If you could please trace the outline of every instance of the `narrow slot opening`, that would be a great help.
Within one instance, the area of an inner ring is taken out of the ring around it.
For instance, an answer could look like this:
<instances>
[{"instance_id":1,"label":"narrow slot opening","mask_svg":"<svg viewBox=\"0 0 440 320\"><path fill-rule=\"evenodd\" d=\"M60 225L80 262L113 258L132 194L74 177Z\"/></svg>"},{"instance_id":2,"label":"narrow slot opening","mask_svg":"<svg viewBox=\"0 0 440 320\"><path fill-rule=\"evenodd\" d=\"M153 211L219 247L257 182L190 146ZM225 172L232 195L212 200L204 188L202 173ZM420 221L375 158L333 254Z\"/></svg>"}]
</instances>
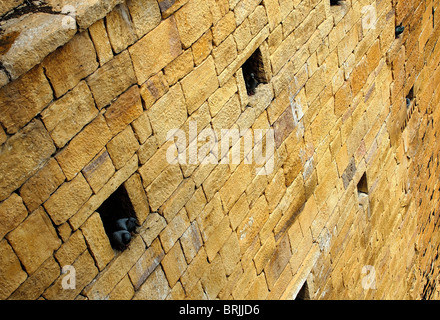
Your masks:
<instances>
[{"instance_id":1,"label":"narrow slot opening","mask_svg":"<svg viewBox=\"0 0 440 320\"><path fill-rule=\"evenodd\" d=\"M368 196L368 183L366 173L364 173L359 181L357 185L357 191L359 196Z\"/></svg>"},{"instance_id":2,"label":"narrow slot opening","mask_svg":"<svg viewBox=\"0 0 440 320\"><path fill-rule=\"evenodd\" d=\"M267 83L267 78L265 73L263 60L261 52L259 48L248 58L242 67L243 75L245 81L247 93L250 96L255 94L256 89L260 83Z\"/></svg>"},{"instance_id":3,"label":"narrow slot opening","mask_svg":"<svg viewBox=\"0 0 440 320\"><path fill-rule=\"evenodd\" d=\"M409 92L407 96L406 97L406 103L407 109L410 109L412 102L413 104L414 98L414 87L412 87Z\"/></svg>"},{"instance_id":4,"label":"narrow slot opening","mask_svg":"<svg viewBox=\"0 0 440 320\"><path fill-rule=\"evenodd\" d=\"M305 281L302 287L298 293L295 299L296 300L311 300L310 295L310 291L308 286L307 281Z\"/></svg>"},{"instance_id":5,"label":"narrow slot opening","mask_svg":"<svg viewBox=\"0 0 440 320\"><path fill-rule=\"evenodd\" d=\"M117 250L121 251L125 250L128 246L135 231L137 226L138 226L134 209L127 192L122 184L108 199L104 201L97 211L99 213L104 226L105 231L110 240L112 247Z\"/></svg>"},{"instance_id":6,"label":"narrow slot opening","mask_svg":"<svg viewBox=\"0 0 440 320\"><path fill-rule=\"evenodd\" d=\"M341 6L343 1L345 0L330 0L330 5L333 6Z\"/></svg>"}]
</instances>

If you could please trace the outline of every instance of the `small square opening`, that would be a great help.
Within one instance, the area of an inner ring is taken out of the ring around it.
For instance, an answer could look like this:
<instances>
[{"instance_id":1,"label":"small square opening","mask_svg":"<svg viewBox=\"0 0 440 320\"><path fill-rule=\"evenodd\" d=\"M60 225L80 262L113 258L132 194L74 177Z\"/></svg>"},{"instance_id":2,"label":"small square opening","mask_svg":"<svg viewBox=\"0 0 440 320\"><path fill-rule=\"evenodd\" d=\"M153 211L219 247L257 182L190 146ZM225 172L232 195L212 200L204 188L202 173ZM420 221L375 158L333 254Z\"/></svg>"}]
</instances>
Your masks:
<instances>
[{"instance_id":1,"label":"small square opening","mask_svg":"<svg viewBox=\"0 0 440 320\"><path fill-rule=\"evenodd\" d=\"M124 186L122 184L109 198L104 201L97 211L100 215L106 233L110 240L112 248L121 251L125 250L130 242L136 227L138 226L134 209L127 192Z\"/></svg>"},{"instance_id":2,"label":"small square opening","mask_svg":"<svg viewBox=\"0 0 440 320\"><path fill-rule=\"evenodd\" d=\"M368 196L368 183L366 173L364 173L359 181L357 185L357 191L359 196Z\"/></svg>"},{"instance_id":3,"label":"small square opening","mask_svg":"<svg viewBox=\"0 0 440 320\"><path fill-rule=\"evenodd\" d=\"M305 281L303 285L297 295L295 299L296 300L311 300L309 287L308 286L307 281Z\"/></svg>"},{"instance_id":4,"label":"small square opening","mask_svg":"<svg viewBox=\"0 0 440 320\"><path fill-rule=\"evenodd\" d=\"M255 90L260 83L269 83L266 75L265 68L263 61L263 57L261 52L259 48L248 58L242 67L243 75L245 81L247 93L250 96L255 94Z\"/></svg>"}]
</instances>

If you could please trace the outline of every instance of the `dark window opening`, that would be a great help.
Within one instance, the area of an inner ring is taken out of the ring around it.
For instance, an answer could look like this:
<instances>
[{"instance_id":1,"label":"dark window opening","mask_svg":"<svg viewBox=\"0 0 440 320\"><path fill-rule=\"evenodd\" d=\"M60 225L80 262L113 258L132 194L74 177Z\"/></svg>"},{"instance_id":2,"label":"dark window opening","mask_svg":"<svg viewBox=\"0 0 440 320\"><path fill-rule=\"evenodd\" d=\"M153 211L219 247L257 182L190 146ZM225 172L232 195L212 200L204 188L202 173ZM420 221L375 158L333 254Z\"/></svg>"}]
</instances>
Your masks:
<instances>
[{"instance_id":1,"label":"dark window opening","mask_svg":"<svg viewBox=\"0 0 440 320\"><path fill-rule=\"evenodd\" d=\"M104 201L97 211L99 213L104 226L105 231L110 240L110 242L113 248L121 251L125 250L130 242L137 225L136 217L134 209L127 192L122 184L108 199Z\"/></svg>"},{"instance_id":2,"label":"dark window opening","mask_svg":"<svg viewBox=\"0 0 440 320\"><path fill-rule=\"evenodd\" d=\"M357 187L358 195L363 195L368 196L368 185L366 173L364 173L358 183Z\"/></svg>"},{"instance_id":3,"label":"dark window opening","mask_svg":"<svg viewBox=\"0 0 440 320\"><path fill-rule=\"evenodd\" d=\"M308 286L307 281L305 281L302 287L298 293L295 299L296 300L311 300L309 287Z\"/></svg>"},{"instance_id":4,"label":"dark window opening","mask_svg":"<svg viewBox=\"0 0 440 320\"><path fill-rule=\"evenodd\" d=\"M410 109L411 105L411 104L414 100L414 87L412 87L409 92L407 96L406 97L406 103L407 109Z\"/></svg>"},{"instance_id":5,"label":"dark window opening","mask_svg":"<svg viewBox=\"0 0 440 320\"><path fill-rule=\"evenodd\" d=\"M404 32L405 28L401 22L400 24L396 26L395 31L395 37L396 39L400 37L400 35Z\"/></svg>"},{"instance_id":6,"label":"dark window opening","mask_svg":"<svg viewBox=\"0 0 440 320\"><path fill-rule=\"evenodd\" d=\"M339 6L343 4L341 3L345 0L330 0L330 5L333 6Z\"/></svg>"},{"instance_id":7,"label":"dark window opening","mask_svg":"<svg viewBox=\"0 0 440 320\"><path fill-rule=\"evenodd\" d=\"M242 69L248 95L255 95L255 90L260 83L268 83L268 79L267 79L264 66L263 59L260 49L257 49L245 63L243 64Z\"/></svg>"}]
</instances>

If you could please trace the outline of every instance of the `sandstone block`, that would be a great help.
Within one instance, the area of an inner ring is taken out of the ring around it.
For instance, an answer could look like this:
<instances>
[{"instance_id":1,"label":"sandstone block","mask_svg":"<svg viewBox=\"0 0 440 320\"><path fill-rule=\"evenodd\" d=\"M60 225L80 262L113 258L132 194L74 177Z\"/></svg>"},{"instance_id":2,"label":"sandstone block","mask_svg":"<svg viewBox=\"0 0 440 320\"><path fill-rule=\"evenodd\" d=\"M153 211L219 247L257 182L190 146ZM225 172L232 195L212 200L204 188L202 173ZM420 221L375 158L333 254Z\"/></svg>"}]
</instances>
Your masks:
<instances>
[{"instance_id":1,"label":"sandstone block","mask_svg":"<svg viewBox=\"0 0 440 320\"><path fill-rule=\"evenodd\" d=\"M158 145L162 145L166 140L168 131L180 128L187 118L187 111L183 93L179 83L174 86L175 87L170 88L169 92L156 102L148 111L148 115L154 132L158 140Z\"/></svg>"},{"instance_id":2,"label":"sandstone block","mask_svg":"<svg viewBox=\"0 0 440 320\"><path fill-rule=\"evenodd\" d=\"M106 17L106 23L108 35L113 51L117 54L128 47L130 45L134 43L137 39L130 17L130 14L126 5L123 3L116 6Z\"/></svg>"},{"instance_id":3,"label":"sandstone block","mask_svg":"<svg viewBox=\"0 0 440 320\"><path fill-rule=\"evenodd\" d=\"M136 214L136 218L140 224L143 224L149 214L149 206L146 194L145 193L140 176L137 172L131 176L128 180L124 182L124 186L130 199L131 203Z\"/></svg>"},{"instance_id":4,"label":"sandstone block","mask_svg":"<svg viewBox=\"0 0 440 320\"><path fill-rule=\"evenodd\" d=\"M39 205L46 201L49 197L64 181L65 177L60 167L55 159L50 159L46 165L41 169L22 186L20 190L20 194L22 198L30 212L31 212L38 208Z\"/></svg>"},{"instance_id":5,"label":"sandstone block","mask_svg":"<svg viewBox=\"0 0 440 320\"><path fill-rule=\"evenodd\" d=\"M153 76L144 83L140 88L140 93L145 104L145 108L148 110L156 101L169 91L169 85L165 76L163 72L159 72Z\"/></svg>"},{"instance_id":6,"label":"sandstone block","mask_svg":"<svg viewBox=\"0 0 440 320\"><path fill-rule=\"evenodd\" d=\"M236 21L236 25L238 26L245 20L248 15L252 13L261 1L262 0L240 0L237 4L233 10L234 10L235 17Z\"/></svg>"},{"instance_id":7,"label":"sandstone block","mask_svg":"<svg viewBox=\"0 0 440 320\"><path fill-rule=\"evenodd\" d=\"M169 221L179 212L186 203L192 196L195 191L195 184L193 180L188 178L183 181L169 199L164 205L162 209L162 213L166 220Z\"/></svg>"},{"instance_id":8,"label":"sandstone block","mask_svg":"<svg viewBox=\"0 0 440 320\"><path fill-rule=\"evenodd\" d=\"M231 35L223 41L220 45L213 49L212 55L214 59L217 72L219 74L236 58L237 54L237 50L236 41L234 41L234 37Z\"/></svg>"},{"instance_id":9,"label":"sandstone block","mask_svg":"<svg viewBox=\"0 0 440 320\"><path fill-rule=\"evenodd\" d=\"M181 171L178 165L169 165L146 189L149 202L152 211L156 211L171 195L181 182L183 178Z\"/></svg>"},{"instance_id":10,"label":"sandstone block","mask_svg":"<svg viewBox=\"0 0 440 320\"><path fill-rule=\"evenodd\" d=\"M138 140L140 144L144 144L148 138L152 135L152 130L150 122L148 117L148 113L145 111L135 120L131 123L131 125L133 129L137 139Z\"/></svg>"},{"instance_id":11,"label":"sandstone block","mask_svg":"<svg viewBox=\"0 0 440 320\"><path fill-rule=\"evenodd\" d=\"M209 236L205 242L205 248L207 256L209 261L213 261L220 250L229 237L232 231L229 224L229 218L226 214L221 222L217 225L213 231Z\"/></svg>"},{"instance_id":12,"label":"sandstone block","mask_svg":"<svg viewBox=\"0 0 440 320\"><path fill-rule=\"evenodd\" d=\"M165 19L176 11L182 6L188 2L188 0L158 0L158 2L160 9L162 13L162 17Z\"/></svg>"},{"instance_id":13,"label":"sandstone block","mask_svg":"<svg viewBox=\"0 0 440 320\"><path fill-rule=\"evenodd\" d=\"M99 60L100 66L102 66L113 58L113 53L107 33L103 18L102 18L89 27L89 31L96 50L97 55Z\"/></svg>"},{"instance_id":14,"label":"sandstone block","mask_svg":"<svg viewBox=\"0 0 440 320\"><path fill-rule=\"evenodd\" d=\"M164 74L167 81L169 85L174 85L178 81L184 77L193 70L194 64L193 59L193 55L191 50L186 50L178 57L173 61L166 66L164 70Z\"/></svg>"},{"instance_id":15,"label":"sandstone block","mask_svg":"<svg viewBox=\"0 0 440 320\"><path fill-rule=\"evenodd\" d=\"M25 1L23 0L12 0L14 1L2 2L0 5L0 14L1 16L5 14L16 7L20 5Z\"/></svg>"},{"instance_id":16,"label":"sandstone block","mask_svg":"<svg viewBox=\"0 0 440 320\"><path fill-rule=\"evenodd\" d=\"M56 159L69 181L90 162L102 149L111 138L111 134L103 117L100 115L88 125L73 139L70 142L56 157Z\"/></svg>"},{"instance_id":17,"label":"sandstone block","mask_svg":"<svg viewBox=\"0 0 440 320\"><path fill-rule=\"evenodd\" d=\"M170 288L165 274L161 267L157 267L151 275L147 279L144 283L139 289L136 293L133 299L136 300L164 300L169 293L170 292Z\"/></svg>"},{"instance_id":18,"label":"sandstone block","mask_svg":"<svg viewBox=\"0 0 440 320\"><path fill-rule=\"evenodd\" d=\"M55 96L59 97L78 84L80 80L88 76L98 68L98 64L94 47L92 42L87 32L83 32L76 35L68 43L51 54L43 61L43 66L55 92Z\"/></svg>"},{"instance_id":19,"label":"sandstone block","mask_svg":"<svg viewBox=\"0 0 440 320\"><path fill-rule=\"evenodd\" d=\"M180 239L181 244L187 263L190 264L193 259L197 254L201 248L203 244L202 238L199 231L196 220L194 221L183 234Z\"/></svg>"},{"instance_id":20,"label":"sandstone block","mask_svg":"<svg viewBox=\"0 0 440 320\"><path fill-rule=\"evenodd\" d=\"M109 239L106 233L99 213L96 212L90 216L86 222L82 225L81 230L88 245L88 247L92 254L99 270L102 271L105 266L112 260L114 256L114 252L109 241Z\"/></svg>"},{"instance_id":21,"label":"sandstone block","mask_svg":"<svg viewBox=\"0 0 440 320\"><path fill-rule=\"evenodd\" d=\"M9 198L0 204L0 239L4 237L8 232L12 230L20 224L27 216L27 211L25 207L21 198L17 194L13 193Z\"/></svg>"},{"instance_id":22,"label":"sandstone block","mask_svg":"<svg viewBox=\"0 0 440 320\"><path fill-rule=\"evenodd\" d=\"M110 141L107 145L107 149L115 167L117 170L124 166L125 164L139 148L139 144L130 126L128 126Z\"/></svg>"},{"instance_id":23,"label":"sandstone block","mask_svg":"<svg viewBox=\"0 0 440 320\"><path fill-rule=\"evenodd\" d=\"M55 252L55 257L60 264L62 266L66 265L70 265L87 249L87 245L84 238L82 231L78 230L72 234L67 241L64 242L59 249Z\"/></svg>"},{"instance_id":24,"label":"sandstone block","mask_svg":"<svg viewBox=\"0 0 440 320\"><path fill-rule=\"evenodd\" d=\"M124 51L118 55L104 65L86 79L98 107L100 109L107 105L115 98L122 93L133 84L136 83L136 78L128 51Z\"/></svg>"},{"instance_id":25,"label":"sandstone block","mask_svg":"<svg viewBox=\"0 0 440 320\"><path fill-rule=\"evenodd\" d=\"M288 263L292 255L289 239L287 235L280 241L277 247L270 260L264 269L267 277L268 287L272 288L277 279L279 278L282 272Z\"/></svg>"},{"instance_id":26,"label":"sandstone block","mask_svg":"<svg viewBox=\"0 0 440 320\"><path fill-rule=\"evenodd\" d=\"M32 122L13 136L8 139L0 148L0 201L6 199L12 191L16 190L20 186L38 170L56 150L48 133L41 122L37 120Z\"/></svg>"},{"instance_id":27,"label":"sandstone block","mask_svg":"<svg viewBox=\"0 0 440 320\"><path fill-rule=\"evenodd\" d=\"M237 92L238 88L237 87L236 80L234 77L230 77L232 78L223 86L217 89L208 99L211 117L215 117L220 110L232 96L233 94Z\"/></svg>"},{"instance_id":28,"label":"sandstone block","mask_svg":"<svg viewBox=\"0 0 440 320\"><path fill-rule=\"evenodd\" d=\"M167 224L165 219L156 212L151 212L147 217L143 226L141 227L139 232L142 238L149 247L160 233L166 226Z\"/></svg>"},{"instance_id":29,"label":"sandstone block","mask_svg":"<svg viewBox=\"0 0 440 320\"><path fill-rule=\"evenodd\" d=\"M82 81L70 92L50 105L49 107L42 112L42 119L48 131L58 148L61 148L83 128L87 124L97 116L98 110L96 109L93 97L86 83Z\"/></svg>"},{"instance_id":30,"label":"sandstone block","mask_svg":"<svg viewBox=\"0 0 440 320\"><path fill-rule=\"evenodd\" d=\"M206 272L201 279L206 294L209 299L215 299L220 291L225 286L226 282L226 277L224 268L221 257L218 254L212 263L211 263L209 268Z\"/></svg>"},{"instance_id":31,"label":"sandstone block","mask_svg":"<svg viewBox=\"0 0 440 320\"><path fill-rule=\"evenodd\" d=\"M212 36L214 44L217 46L227 37L231 34L233 33L236 28L235 19L234 13L230 10L226 15L213 26L212 31Z\"/></svg>"},{"instance_id":32,"label":"sandstone block","mask_svg":"<svg viewBox=\"0 0 440 320\"><path fill-rule=\"evenodd\" d=\"M190 225L190 223L186 213L186 209L181 209L168 224L166 228L160 233L159 237L165 252L166 253L173 247L176 242L182 235Z\"/></svg>"},{"instance_id":33,"label":"sandstone block","mask_svg":"<svg viewBox=\"0 0 440 320\"><path fill-rule=\"evenodd\" d=\"M197 41L192 44L191 48L194 58L194 62L196 66L200 65L210 54L213 48L212 40L213 40L212 32L209 29L205 34L200 37Z\"/></svg>"},{"instance_id":34,"label":"sandstone block","mask_svg":"<svg viewBox=\"0 0 440 320\"><path fill-rule=\"evenodd\" d=\"M171 287L175 285L177 281L186 269L187 267L186 261L182 250L179 242L177 242L165 256L162 261L161 264L164 270L167 279Z\"/></svg>"},{"instance_id":35,"label":"sandstone block","mask_svg":"<svg viewBox=\"0 0 440 320\"><path fill-rule=\"evenodd\" d=\"M43 72L43 68L39 66L33 69L15 81L5 86L0 89L0 121L10 135L15 133L46 107L53 98L52 90L48 81Z\"/></svg>"},{"instance_id":36,"label":"sandstone block","mask_svg":"<svg viewBox=\"0 0 440 320\"><path fill-rule=\"evenodd\" d=\"M96 194L115 173L115 168L109 155L106 150L102 150L82 171L82 173L87 181L94 192Z\"/></svg>"},{"instance_id":37,"label":"sandstone block","mask_svg":"<svg viewBox=\"0 0 440 320\"><path fill-rule=\"evenodd\" d=\"M264 0L263 3L267 13L267 17L270 28L271 31L275 29L275 28L281 21L281 13L280 6L278 2L279 1L271 0Z\"/></svg>"},{"instance_id":38,"label":"sandstone block","mask_svg":"<svg viewBox=\"0 0 440 320\"><path fill-rule=\"evenodd\" d=\"M185 205L186 210L190 219L190 221L193 221L203 209L207 202L202 188L198 187L192 196Z\"/></svg>"},{"instance_id":39,"label":"sandstone block","mask_svg":"<svg viewBox=\"0 0 440 320\"><path fill-rule=\"evenodd\" d=\"M109 295L109 300L131 300L134 295L134 291L133 284L132 284L128 275L126 275L115 287L111 292Z\"/></svg>"},{"instance_id":40,"label":"sandstone block","mask_svg":"<svg viewBox=\"0 0 440 320\"><path fill-rule=\"evenodd\" d=\"M41 62L50 53L70 40L76 32L76 24L66 29L63 24L64 15L41 13L35 13L30 15L25 15L18 18L7 21L3 26L5 33L2 37L2 54L0 58L0 62L10 74L12 80L15 80Z\"/></svg>"},{"instance_id":41,"label":"sandstone block","mask_svg":"<svg viewBox=\"0 0 440 320\"><path fill-rule=\"evenodd\" d=\"M19 260L11 247L5 239L0 242L0 282L3 284L0 288L0 297L3 301L12 294L20 285L22 283L26 280L27 276L26 272L22 268Z\"/></svg>"},{"instance_id":42,"label":"sandstone block","mask_svg":"<svg viewBox=\"0 0 440 320\"><path fill-rule=\"evenodd\" d=\"M154 29L147 34L133 45L129 49L133 62L134 69L136 73L138 84L142 84L153 75L158 72L174 59L181 54L182 50L179 36L174 17L172 17L163 21Z\"/></svg>"},{"instance_id":43,"label":"sandstone block","mask_svg":"<svg viewBox=\"0 0 440 320\"><path fill-rule=\"evenodd\" d=\"M140 38L153 29L160 23L161 19L161 13L157 1L153 0L130 0L126 2L130 12L130 14L135 32L138 38Z\"/></svg>"},{"instance_id":44,"label":"sandstone block","mask_svg":"<svg viewBox=\"0 0 440 320\"><path fill-rule=\"evenodd\" d=\"M182 43L184 48L188 48L198 39L211 27L212 23L212 15L209 7L207 1L197 0L189 0L181 9L174 14Z\"/></svg>"},{"instance_id":45,"label":"sandstone block","mask_svg":"<svg viewBox=\"0 0 440 320\"><path fill-rule=\"evenodd\" d=\"M7 235L7 238L28 273L31 274L48 258L52 255L54 251L62 244L49 218L41 207L32 214L18 227Z\"/></svg>"}]
</instances>

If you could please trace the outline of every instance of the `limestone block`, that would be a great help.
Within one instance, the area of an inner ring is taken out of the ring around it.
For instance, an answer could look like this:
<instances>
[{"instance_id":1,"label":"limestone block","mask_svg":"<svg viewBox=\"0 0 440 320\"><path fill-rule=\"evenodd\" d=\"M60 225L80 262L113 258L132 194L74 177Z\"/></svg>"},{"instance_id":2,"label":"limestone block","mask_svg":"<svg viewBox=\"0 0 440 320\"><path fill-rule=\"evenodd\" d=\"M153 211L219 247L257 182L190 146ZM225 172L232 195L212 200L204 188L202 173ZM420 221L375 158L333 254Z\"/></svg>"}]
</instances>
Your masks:
<instances>
[{"instance_id":1,"label":"limestone block","mask_svg":"<svg viewBox=\"0 0 440 320\"><path fill-rule=\"evenodd\" d=\"M79 81L94 72L98 67L98 63L96 57L96 53L92 42L87 31L77 34L65 45L54 52L47 56L43 62L43 66L55 92L55 96L59 97L77 85Z\"/></svg>"},{"instance_id":2,"label":"limestone block","mask_svg":"<svg viewBox=\"0 0 440 320\"><path fill-rule=\"evenodd\" d=\"M171 195L181 182L183 178L181 171L178 165L170 165L146 188L148 200L152 211L156 211Z\"/></svg>"},{"instance_id":3,"label":"limestone block","mask_svg":"<svg viewBox=\"0 0 440 320\"><path fill-rule=\"evenodd\" d=\"M214 59L216 70L219 75L237 56L237 52L236 41L234 41L234 37L231 35L223 41L220 45L213 49L212 55Z\"/></svg>"},{"instance_id":4,"label":"limestone block","mask_svg":"<svg viewBox=\"0 0 440 320\"><path fill-rule=\"evenodd\" d=\"M166 93L167 93L169 89L169 85L165 76L163 72L159 72L153 76L142 84L140 88L140 93L144 102L145 106L147 110L160 98Z\"/></svg>"},{"instance_id":5,"label":"limestone block","mask_svg":"<svg viewBox=\"0 0 440 320\"><path fill-rule=\"evenodd\" d=\"M114 137L107 145L107 149L115 167L117 170L124 166L125 164L139 148L139 144L130 126L127 126L124 130Z\"/></svg>"},{"instance_id":6,"label":"limestone block","mask_svg":"<svg viewBox=\"0 0 440 320\"><path fill-rule=\"evenodd\" d=\"M97 55L99 60L100 66L102 66L113 58L113 54L112 50L103 19L96 21L93 25L92 24L89 28L90 35L95 47Z\"/></svg>"},{"instance_id":7,"label":"limestone block","mask_svg":"<svg viewBox=\"0 0 440 320\"><path fill-rule=\"evenodd\" d=\"M126 5L124 3L116 6L106 17L106 24L108 36L112 47L114 52L118 54L136 41L137 37L130 18L130 14Z\"/></svg>"},{"instance_id":8,"label":"limestone block","mask_svg":"<svg viewBox=\"0 0 440 320\"><path fill-rule=\"evenodd\" d=\"M12 230L20 224L27 216L27 211L25 207L21 198L17 194L13 193L10 197L0 204L0 239L4 237L8 232Z\"/></svg>"},{"instance_id":9,"label":"limestone block","mask_svg":"<svg viewBox=\"0 0 440 320\"><path fill-rule=\"evenodd\" d=\"M179 242L176 243L172 248L165 256L162 261L161 264L164 270L167 280L171 287L175 285L177 281L186 269L187 265L184 255Z\"/></svg>"},{"instance_id":10,"label":"limestone block","mask_svg":"<svg viewBox=\"0 0 440 320\"><path fill-rule=\"evenodd\" d=\"M138 290L133 298L135 300L164 300L170 292L170 288L167 279L163 270L158 266L151 275L147 279L142 286Z\"/></svg>"},{"instance_id":11,"label":"limestone block","mask_svg":"<svg viewBox=\"0 0 440 320\"><path fill-rule=\"evenodd\" d=\"M28 273L31 274L48 258L53 254L54 250L58 249L61 244L61 240L59 239L55 230L49 218L41 207L33 213L19 226L7 235L7 239L14 249L21 262Z\"/></svg>"},{"instance_id":12,"label":"limestone block","mask_svg":"<svg viewBox=\"0 0 440 320\"><path fill-rule=\"evenodd\" d=\"M5 239L0 242L0 282L2 285L0 288L0 299L5 300L13 292L26 280L27 276L26 272L22 268L19 260L11 247Z\"/></svg>"},{"instance_id":13,"label":"limestone block","mask_svg":"<svg viewBox=\"0 0 440 320\"><path fill-rule=\"evenodd\" d=\"M112 260L114 256L114 252L112 248L108 237L106 233L100 216L98 212L91 215L83 225L82 224L81 230L87 243L93 257L99 270L102 271L105 266Z\"/></svg>"},{"instance_id":14,"label":"limestone block","mask_svg":"<svg viewBox=\"0 0 440 320\"><path fill-rule=\"evenodd\" d=\"M161 14L159 6L156 0L128 0L127 5L130 11L130 15L132 20L134 29L138 38L140 38L153 29L160 23L161 19Z\"/></svg>"},{"instance_id":15,"label":"limestone block","mask_svg":"<svg viewBox=\"0 0 440 320\"><path fill-rule=\"evenodd\" d=\"M136 263L129 271L129 276L134 285L136 291L149 277L160 263L162 260L165 254L160 244L159 239L156 239L148 248L145 252Z\"/></svg>"},{"instance_id":16,"label":"limestone block","mask_svg":"<svg viewBox=\"0 0 440 320\"><path fill-rule=\"evenodd\" d=\"M56 150L50 137L43 125L41 121L35 120L6 141L0 148L0 201L5 200L11 192L15 190L20 186L38 170Z\"/></svg>"},{"instance_id":17,"label":"limestone block","mask_svg":"<svg viewBox=\"0 0 440 320\"><path fill-rule=\"evenodd\" d=\"M56 225L63 223L76 213L81 207L90 197L92 192L88 184L82 175L81 173L71 181L65 183L45 202L44 206Z\"/></svg>"},{"instance_id":18,"label":"limestone block","mask_svg":"<svg viewBox=\"0 0 440 320\"><path fill-rule=\"evenodd\" d=\"M194 64L193 59L193 55L191 50L185 50L182 54L169 64L165 67L164 72L165 77L169 85L174 85L178 81L184 77L193 70Z\"/></svg>"},{"instance_id":19,"label":"limestone block","mask_svg":"<svg viewBox=\"0 0 440 320\"><path fill-rule=\"evenodd\" d=\"M213 36L211 30L208 30L205 34L200 37L197 41L192 44L191 48L194 58L194 62L196 66L200 65L210 54L213 48Z\"/></svg>"},{"instance_id":20,"label":"limestone block","mask_svg":"<svg viewBox=\"0 0 440 320\"><path fill-rule=\"evenodd\" d=\"M53 97L52 90L48 81L43 72L43 67L36 67L15 81L5 86L0 89L0 121L9 134L14 134L47 106Z\"/></svg>"},{"instance_id":21,"label":"limestone block","mask_svg":"<svg viewBox=\"0 0 440 320\"><path fill-rule=\"evenodd\" d=\"M50 53L70 40L76 32L76 25L66 28L63 24L64 15L60 15L43 13L35 13L30 15L26 15L19 18L7 21L3 28L7 32L2 36L2 40L0 62L10 74L12 80L15 80L41 62Z\"/></svg>"},{"instance_id":22,"label":"limestone block","mask_svg":"<svg viewBox=\"0 0 440 320\"><path fill-rule=\"evenodd\" d=\"M187 118L187 109L185 103L184 96L180 84L177 84L173 87L148 110L148 114L154 134L157 135L158 145L162 145L166 140L168 131L180 128Z\"/></svg>"},{"instance_id":23,"label":"limestone block","mask_svg":"<svg viewBox=\"0 0 440 320\"><path fill-rule=\"evenodd\" d=\"M190 0L174 14L182 43L184 48L188 48L198 39L211 27L212 23L212 15L209 7L207 2L202 0Z\"/></svg>"},{"instance_id":24,"label":"limestone block","mask_svg":"<svg viewBox=\"0 0 440 320\"><path fill-rule=\"evenodd\" d=\"M37 300L47 287L48 287L56 280L60 273L60 267L58 263L51 257L44 262L31 276L27 278L25 282L11 295L9 299L14 300Z\"/></svg>"},{"instance_id":25,"label":"limestone block","mask_svg":"<svg viewBox=\"0 0 440 320\"><path fill-rule=\"evenodd\" d=\"M158 72L174 59L181 54L182 50L179 35L174 17L169 17L171 18L162 21L156 28L151 31L129 48L130 53L133 63L134 69L136 73L138 84L142 84L153 75Z\"/></svg>"},{"instance_id":26,"label":"limestone block","mask_svg":"<svg viewBox=\"0 0 440 320\"><path fill-rule=\"evenodd\" d=\"M98 110L96 109L93 97L86 83L82 81L71 91L61 98L57 100L41 113L42 119L48 131L58 148L61 148L83 128L87 124L97 116Z\"/></svg>"},{"instance_id":27,"label":"limestone block","mask_svg":"<svg viewBox=\"0 0 440 320\"><path fill-rule=\"evenodd\" d=\"M102 149L110 139L111 135L103 116L99 115L77 135L70 142L56 157L56 159L66 176L69 181L88 164Z\"/></svg>"},{"instance_id":28,"label":"limestone block","mask_svg":"<svg viewBox=\"0 0 440 320\"><path fill-rule=\"evenodd\" d=\"M212 36L214 44L217 46L225 39L231 34L233 33L236 28L234 12L230 11L212 27Z\"/></svg>"},{"instance_id":29,"label":"limestone block","mask_svg":"<svg viewBox=\"0 0 440 320\"><path fill-rule=\"evenodd\" d=\"M109 155L107 151L104 149L81 171L87 181L94 192L96 194L115 173L115 168Z\"/></svg>"},{"instance_id":30,"label":"limestone block","mask_svg":"<svg viewBox=\"0 0 440 320\"><path fill-rule=\"evenodd\" d=\"M28 180L26 182L20 189L20 195L25 203L30 212L31 212L38 208L39 205L46 201L49 197L64 181L65 177L60 167L55 159L50 159L47 164Z\"/></svg>"},{"instance_id":31,"label":"limestone block","mask_svg":"<svg viewBox=\"0 0 440 320\"><path fill-rule=\"evenodd\" d=\"M107 105L115 98L122 93L133 84L136 83L136 78L128 51L124 51L105 64L90 76L86 80L95 99L96 104L99 110L100 109Z\"/></svg>"},{"instance_id":32,"label":"limestone block","mask_svg":"<svg viewBox=\"0 0 440 320\"><path fill-rule=\"evenodd\" d=\"M55 257L61 266L70 265L87 249L87 247L82 231L78 230L72 234L67 241L64 242L59 249L55 252Z\"/></svg>"},{"instance_id":33,"label":"limestone block","mask_svg":"<svg viewBox=\"0 0 440 320\"><path fill-rule=\"evenodd\" d=\"M149 210L149 206L146 194L141 181L140 175L137 173L131 176L128 180L124 182L124 186L130 199L132 205L136 215L137 221L138 219L139 224L143 224L150 212Z\"/></svg>"},{"instance_id":34,"label":"limestone block","mask_svg":"<svg viewBox=\"0 0 440 320\"><path fill-rule=\"evenodd\" d=\"M152 130L150 122L148 117L148 113L145 111L135 120L131 123L131 125L134 131L135 135L138 140L140 144L144 144L148 138L152 135Z\"/></svg>"}]
</instances>

